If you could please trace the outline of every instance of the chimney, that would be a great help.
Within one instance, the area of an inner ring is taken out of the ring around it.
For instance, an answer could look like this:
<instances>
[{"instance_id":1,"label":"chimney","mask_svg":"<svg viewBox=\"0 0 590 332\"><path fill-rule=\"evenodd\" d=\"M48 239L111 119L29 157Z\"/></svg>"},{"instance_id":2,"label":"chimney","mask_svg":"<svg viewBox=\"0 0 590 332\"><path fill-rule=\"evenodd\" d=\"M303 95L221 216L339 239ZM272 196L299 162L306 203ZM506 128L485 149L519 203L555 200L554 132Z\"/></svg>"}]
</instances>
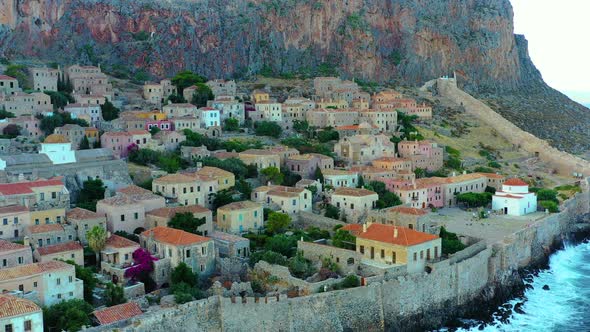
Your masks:
<instances>
[{"instance_id":1,"label":"chimney","mask_svg":"<svg viewBox=\"0 0 590 332\"><path fill-rule=\"evenodd\" d=\"M463 172L463 175L466 175L467 173L467 171L465 169Z\"/></svg>"},{"instance_id":2,"label":"chimney","mask_svg":"<svg viewBox=\"0 0 590 332\"><path fill-rule=\"evenodd\" d=\"M107 238L110 238L112 234L110 231L107 231Z\"/></svg>"},{"instance_id":3,"label":"chimney","mask_svg":"<svg viewBox=\"0 0 590 332\"><path fill-rule=\"evenodd\" d=\"M394 235L393 233L395 239L396 238L398 237L398 230L396 226L394 229Z\"/></svg>"},{"instance_id":4,"label":"chimney","mask_svg":"<svg viewBox=\"0 0 590 332\"><path fill-rule=\"evenodd\" d=\"M456 176L456 172L454 170L452 173L452 177L455 177Z\"/></svg>"},{"instance_id":5,"label":"chimney","mask_svg":"<svg viewBox=\"0 0 590 332\"><path fill-rule=\"evenodd\" d=\"M28 236L24 236L23 240L23 244L26 246L29 246L30 244L30 240Z\"/></svg>"},{"instance_id":6,"label":"chimney","mask_svg":"<svg viewBox=\"0 0 590 332\"><path fill-rule=\"evenodd\" d=\"M366 233L367 231L367 224L363 224L363 233Z\"/></svg>"}]
</instances>

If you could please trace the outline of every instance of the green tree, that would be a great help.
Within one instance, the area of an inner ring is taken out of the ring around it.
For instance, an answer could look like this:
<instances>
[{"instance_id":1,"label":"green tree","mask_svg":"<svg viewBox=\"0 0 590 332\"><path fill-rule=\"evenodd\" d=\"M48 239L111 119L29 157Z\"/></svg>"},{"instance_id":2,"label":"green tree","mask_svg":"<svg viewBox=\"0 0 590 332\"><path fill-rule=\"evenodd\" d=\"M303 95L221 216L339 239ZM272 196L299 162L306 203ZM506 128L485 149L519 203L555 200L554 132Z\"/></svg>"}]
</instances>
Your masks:
<instances>
[{"instance_id":1,"label":"green tree","mask_svg":"<svg viewBox=\"0 0 590 332\"><path fill-rule=\"evenodd\" d=\"M288 268L292 275L298 278L304 279L314 274L316 270L313 265L310 261L304 258L302 252L297 252L297 254L293 257L288 260Z\"/></svg>"},{"instance_id":2,"label":"green tree","mask_svg":"<svg viewBox=\"0 0 590 332\"><path fill-rule=\"evenodd\" d=\"M228 131L238 131L239 129L239 121L235 118L228 118L224 120L224 123L223 130Z\"/></svg>"},{"instance_id":3,"label":"green tree","mask_svg":"<svg viewBox=\"0 0 590 332\"><path fill-rule=\"evenodd\" d=\"M536 192L538 201L552 201L556 203L558 203L557 195L558 193L557 191L549 189L540 189L537 193Z\"/></svg>"},{"instance_id":4,"label":"green tree","mask_svg":"<svg viewBox=\"0 0 590 332\"><path fill-rule=\"evenodd\" d=\"M282 128L277 123L268 121L263 121L255 123L255 134L258 136L268 136L276 138L279 138L282 132Z\"/></svg>"},{"instance_id":5,"label":"green tree","mask_svg":"<svg viewBox=\"0 0 590 332\"><path fill-rule=\"evenodd\" d=\"M174 93L176 94L172 94L167 97L167 100L173 103L185 103L187 102L185 98L181 95Z\"/></svg>"},{"instance_id":6,"label":"green tree","mask_svg":"<svg viewBox=\"0 0 590 332\"><path fill-rule=\"evenodd\" d=\"M297 245L297 238L293 236L288 236L283 234L279 234L272 237L268 238L265 245L265 249L271 251L276 252L282 255L289 257L293 256L295 252Z\"/></svg>"},{"instance_id":7,"label":"green tree","mask_svg":"<svg viewBox=\"0 0 590 332\"><path fill-rule=\"evenodd\" d=\"M15 124L9 124L1 130L4 137L5 138L11 138L9 139L15 138L20 135L20 127Z\"/></svg>"},{"instance_id":8,"label":"green tree","mask_svg":"<svg viewBox=\"0 0 590 332\"><path fill-rule=\"evenodd\" d=\"M122 287L114 284L112 283L108 283L106 284L105 293L105 298L107 306L112 306L124 303L128 302L127 301L126 297L125 299L124 291Z\"/></svg>"},{"instance_id":9,"label":"green tree","mask_svg":"<svg viewBox=\"0 0 590 332\"><path fill-rule=\"evenodd\" d=\"M249 263L252 267L258 262L262 260L270 264L274 264L286 266L287 264L287 258L283 255L273 251L265 250L263 251L258 251L251 254L249 259Z\"/></svg>"},{"instance_id":10,"label":"green tree","mask_svg":"<svg viewBox=\"0 0 590 332\"><path fill-rule=\"evenodd\" d=\"M195 84L197 88L194 92L191 101L191 103L199 107L203 107L207 106L207 101L209 100L213 100L214 96L212 91L208 85L200 83Z\"/></svg>"},{"instance_id":11,"label":"green tree","mask_svg":"<svg viewBox=\"0 0 590 332\"><path fill-rule=\"evenodd\" d=\"M467 192L469 193L463 193L456 196L457 202L464 203L468 207L480 207L488 205L492 200L492 194L488 192L480 193L473 193Z\"/></svg>"},{"instance_id":12,"label":"green tree","mask_svg":"<svg viewBox=\"0 0 590 332\"><path fill-rule=\"evenodd\" d=\"M418 178L422 178L426 176L426 170L421 168L416 168L414 172L417 179Z\"/></svg>"},{"instance_id":13,"label":"green tree","mask_svg":"<svg viewBox=\"0 0 590 332\"><path fill-rule=\"evenodd\" d=\"M298 174L292 172L286 167L281 167L280 171L283 176L283 181L280 183L285 186L294 187L298 181L300 181L302 177Z\"/></svg>"},{"instance_id":14,"label":"green tree","mask_svg":"<svg viewBox=\"0 0 590 332\"><path fill-rule=\"evenodd\" d=\"M181 283L185 283L190 286L193 287L197 286L198 282L198 277L186 263L182 262L172 270L171 275L171 284L173 285Z\"/></svg>"},{"instance_id":15,"label":"green tree","mask_svg":"<svg viewBox=\"0 0 590 332\"><path fill-rule=\"evenodd\" d=\"M105 191L105 187L101 179L88 179L83 183L83 187L80 193L78 200L77 206L80 207L85 208L89 210L96 211L96 205L97 201L103 199Z\"/></svg>"},{"instance_id":16,"label":"green tree","mask_svg":"<svg viewBox=\"0 0 590 332\"><path fill-rule=\"evenodd\" d=\"M330 204L326 204L324 216L328 218L337 219L339 219L340 214L340 210L339 208L335 206Z\"/></svg>"},{"instance_id":17,"label":"green tree","mask_svg":"<svg viewBox=\"0 0 590 332\"><path fill-rule=\"evenodd\" d=\"M177 73L170 81L176 86L178 95L182 95L184 89L190 86L195 85L198 83L206 83L206 78L187 70Z\"/></svg>"},{"instance_id":18,"label":"green tree","mask_svg":"<svg viewBox=\"0 0 590 332\"><path fill-rule=\"evenodd\" d=\"M319 182L323 184L324 182L324 177L322 172L319 166L317 166L315 171L314 174L314 179L319 181Z\"/></svg>"},{"instance_id":19,"label":"green tree","mask_svg":"<svg viewBox=\"0 0 590 332\"><path fill-rule=\"evenodd\" d=\"M546 209L550 212L552 213L556 213L559 212L559 208L557 203L555 201L547 200L541 200L543 201L538 201L539 205L544 209Z\"/></svg>"},{"instance_id":20,"label":"green tree","mask_svg":"<svg viewBox=\"0 0 590 332\"><path fill-rule=\"evenodd\" d=\"M33 88L32 82L26 66L18 64L9 64L3 74L17 79L20 87L24 90L29 90Z\"/></svg>"},{"instance_id":21,"label":"green tree","mask_svg":"<svg viewBox=\"0 0 590 332\"><path fill-rule=\"evenodd\" d=\"M175 154L163 154L159 156L157 166L163 170L169 173L176 173L181 167L181 160L179 156Z\"/></svg>"},{"instance_id":22,"label":"green tree","mask_svg":"<svg viewBox=\"0 0 590 332\"><path fill-rule=\"evenodd\" d=\"M273 211L269 213L268 219L266 223L266 229L269 233L274 234L281 233L288 229L291 225L292 220L288 214Z\"/></svg>"},{"instance_id":23,"label":"green tree","mask_svg":"<svg viewBox=\"0 0 590 332\"><path fill-rule=\"evenodd\" d=\"M261 170L260 173L262 175L263 179L263 183L267 183L269 181L273 184L279 185L283 183L284 176L281 172L277 167L270 166Z\"/></svg>"},{"instance_id":24,"label":"green tree","mask_svg":"<svg viewBox=\"0 0 590 332\"><path fill-rule=\"evenodd\" d=\"M118 118L119 116L120 110L117 108L107 99L103 105L101 105L101 112L104 120L107 121L111 121Z\"/></svg>"},{"instance_id":25,"label":"green tree","mask_svg":"<svg viewBox=\"0 0 590 332\"><path fill-rule=\"evenodd\" d=\"M234 202L232 191L227 189L223 189L225 190L221 190L214 194L213 203L213 210L218 210L216 209L220 207L231 203Z\"/></svg>"},{"instance_id":26,"label":"green tree","mask_svg":"<svg viewBox=\"0 0 590 332\"><path fill-rule=\"evenodd\" d=\"M159 127L157 126L153 126L151 127L150 127L149 131L152 136L156 135L157 133L161 131Z\"/></svg>"},{"instance_id":27,"label":"green tree","mask_svg":"<svg viewBox=\"0 0 590 332\"><path fill-rule=\"evenodd\" d=\"M79 150L85 150L90 149L90 144L88 138L85 136L83 136L79 145Z\"/></svg>"},{"instance_id":28,"label":"green tree","mask_svg":"<svg viewBox=\"0 0 590 332\"><path fill-rule=\"evenodd\" d=\"M84 326L90 326L91 324L90 314L94 311L94 308L88 303L80 299L73 299L71 300L63 301L48 307L43 307L43 313L44 331L79 331Z\"/></svg>"},{"instance_id":29,"label":"green tree","mask_svg":"<svg viewBox=\"0 0 590 332\"><path fill-rule=\"evenodd\" d=\"M242 178L241 178L237 180L235 184L234 189L241 193L241 199L247 200L250 199L252 191L252 187L249 182L246 181Z\"/></svg>"},{"instance_id":30,"label":"green tree","mask_svg":"<svg viewBox=\"0 0 590 332\"><path fill-rule=\"evenodd\" d=\"M330 129L325 129L323 130L318 132L317 135L318 140L322 143L330 142L331 141L337 140L339 139L339 135L337 131Z\"/></svg>"},{"instance_id":31,"label":"green tree","mask_svg":"<svg viewBox=\"0 0 590 332\"><path fill-rule=\"evenodd\" d=\"M15 114L10 112L6 111L4 107L3 106L0 110L0 119L13 118L15 118Z\"/></svg>"},{"instance_id":32,"label":"green tree","mask_svg":"<svg viewBox=\"0 0 590 332\"><path fill-rule=\"evenodd\" d=\"M445 227L441 227L439 234L441 239L442 253L445 254L453 254L466 248L466 246L461 242L456 234L451 232L448 232Z\"/></svg>"},{"instance_id":33,"label":"green tree","mask_svg":"<svg viewBox=\"0 0 590 332\"><path fill-rule=\"evenodd\" d=\"M307 134L310 127L308 121L304 120L302 121L298 120L294 120L293 123L293 130L294 130L299 133L306 134Z\"/></svg>"},{"instance_id":34,"label":"green tree","mask_svg":"<svg viewBox=\"0 0 590 332\"><path fill-rule=\"evenodd\" d=\"M86 235L89 246L95 253L97 266L100 266L100 251L105 248L107 237L107 233L105 229L99 226L95 226L85 234Z\"/></svg>"},{"instance_id":35,"label":"green tree","mask_svg":"<svg viewBox=\"0 0 590 332\"><path fill-rule=\"evenodd\" d=\"M349 232L350 231L339 229L337 229L334 234L332 238L332 243L335 247L349 249L354 250L356 247L356 237Z\"/></svg>"},{"instance_id":36,"label":"green tree","mask_svg":"<svg viewBox=\"0 0 590 332\"><path fill-rule=\"evenodd\" d=\"M202 233L197 229L206 223L206 218L197 218L190 212L186 212L184 213L176 213L172 219L168 222L168 226L172 228L179 229L191 233L200 235Z\"/></svg>"},{"instance_id":37,"label":"green tree","mask_svg":"<svg viewBox=\"0 0 590 332\"><path fill-rule=\"evenodd\" d=\"M76 101L75 100L72 95L68 92L64 91L44 91L45 94L50 96L50 99L53 106L54 111L58 110L59 109L63 109L68 103L72 103Z\"/></svg>"}]
</instances>

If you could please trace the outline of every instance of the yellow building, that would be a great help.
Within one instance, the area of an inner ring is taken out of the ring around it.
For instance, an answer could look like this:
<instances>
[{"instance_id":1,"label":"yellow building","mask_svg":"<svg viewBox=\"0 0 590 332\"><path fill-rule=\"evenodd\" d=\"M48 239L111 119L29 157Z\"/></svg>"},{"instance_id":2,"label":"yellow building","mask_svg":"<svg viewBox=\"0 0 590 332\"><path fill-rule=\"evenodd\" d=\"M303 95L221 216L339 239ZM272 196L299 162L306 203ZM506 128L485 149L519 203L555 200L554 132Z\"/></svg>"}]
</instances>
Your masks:
<instances>
[{"instance_id":1,"label":"yellow building","mask_svg":"<svg viewBox=\"0 0 590 332\"><path fill-rule=\"evenodd\" d=\"M179 203L185 205L189 205L196 204L194 205L205 204L205 198L201 186L197 183L197 179L188 175L180 174L170 174L153 180L152 189L153 193L161 193L164 197L175 200Z\"/></svg>"},{"instance_id":2,"label":"yellow building","mask_svg":"<svg viewBox=\"0 0 590 332\"><path fill-rule=\"evenodd\" d=\"M281 161L279 155L273 152L268 150L258 149L250 149L239 153L239 159L243 161L246 165L255 165L260 170L269 167L275 167L280 168Z\"/></svg>"},{"instance_id":3,"label":"yellow building","mask_svg":"<svg viewBox=\"0 0 590 332\"><path fill-rule=\"evenodd\" d=\"M251 98L254 103L267 102L271 99L270 98L269 93L266 92L262 90L254 90L252 93L252 94Z\"/></svg>"},{"instance_id":4,"label":"yellow building","mask_svg":"<svg viewBox=\"0 0 590 332\"><path fill-rule=\"evenodd\" d=\"M228 204L217 209L217 228L222 231L235 234L241 234L251 230L258 230L262 228L264 223L263 210L262 204L257 203L250 201L242 201Z\"/></svg>"},{"instance_id":5,"label":"yellow building","mask_svg":"<svg viewBox=\"0 0 590 332\"><path fill-rule=\"evenodd\" d=\"M140 118L152 120L156 121L167 120L167 114L159 110L155 110L151 111L143 111L135 113L138 118Z\"/></svg>"},{"instance_id":6,"label":"yellow building","mask_svg":"<svg viewBox=\"0 0 590 332\"><path fill-rule=\"evenodd\" d=\"M441 254L441 239L435 235L419 232L408 228L397 226L372 223L363 225L357 224L347 224L341 229L350 231L356 238L356 251L364 257L385 264L406 264L409 273L414 273L423 272L426 265L427 261L438 258Z\"/></svg>"},{"instance_id":7,"label":"yellow building","mask_svg":"<svg viewBox=\"0 0 590 332\"><path fill-rule=\"evenodd\" d=\"M218 190L223 190L231 188L235 185L235 175L232 173L216 167L205 166L197 171L195 174L207 176L216 179L218 184Z\"/></svg>"},{"instance_id":8,"label":"yellow building","mask_svg":"<svg viewBox=\"0 0 590 332\"><path fill-rule=\"evenodd\" d=\"M56 208L56 209L33 211L30 212L30 219L32 225L36 225L54 223L61 223L65 221L66 211L65 213L65 208Z\"/></svg>"}]
</instances>

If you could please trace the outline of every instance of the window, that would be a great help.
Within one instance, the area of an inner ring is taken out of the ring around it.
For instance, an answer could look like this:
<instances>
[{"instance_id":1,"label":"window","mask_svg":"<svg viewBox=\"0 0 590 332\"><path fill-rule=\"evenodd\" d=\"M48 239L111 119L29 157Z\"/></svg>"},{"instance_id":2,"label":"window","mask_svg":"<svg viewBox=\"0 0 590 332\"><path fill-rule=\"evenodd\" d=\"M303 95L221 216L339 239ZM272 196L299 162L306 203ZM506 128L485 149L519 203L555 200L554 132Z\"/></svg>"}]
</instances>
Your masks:
<instances>
[{"instance_id":1,"label":"window","mask_svg":"<svg viewBox=\"0 0 590 332\"><path fill-rule=\"evenodd\" d=\"M31 331L32 329L32 321L30 320L26 320L24 323L24 330L27 331Z\"/></svg>"},{"instance_id":2,"label":"window","mask_svg":"<svg viewBox=\"0 0 590 332\"><path fill-rule=\"evenodd\" d=\"M8 224L8 220L9 219L5 218L3 220L3 225L7 225Z\"/></svg>"},{"instance_id":3,"label":"window","mask_svg":"<svg viewBox=\"0 0 590 332\"><path fill-rule=\"evenodd\" d=\"M121 215L120 217L120 221L125 221L125 215Z\"/></svg>"},{"instance_id":4,"label":"window","mask_svg":"<svg viewBox=\"0 0 590 332\"><path fill-rule=\"evenodd\" d=\"M61 285L61 278L57 278L56 283L57 281L57 285Z\"/></svg>"},{"instance_id":5,"label":"window","mask_svg":"<svg viewBox=\"0 0 590 332\"><path fill-rule=\"evenodd\" d=\"M361 254L365 254L364 253L365 249L364 251L364 247L365 246L361 245L359 250Z\"/></svg>"},{"instance_id":6,"label":"window","mask_svg":"<svg viewBox=\"0 0 590 332\"><path fill-rule=\"evenodd\" d=\"M22 257L18 257L18 264L23 264L24 260L25 259L21 256Z\"/></svg>"},{"instance_id":7,"label":"window","mask_svg":"<svg viewBox=\"0 0 590 332\"><path fill-rule=\"evenodd\" d=\"M135 212L134 214L134 218L137 220L139 215L138 212Z\"/></svg>"},{"instance_id":8,"label":"window","mask_svg":"<svg viewBox=\"0 0 590 332\"><path fill-rule=\"evenodd\" d=\"M50 223L50 219L49 218L45 218L45 224L49 224Z\"/></svg>"},{"instance_id":9,"label":"window","mask_svg":"<svg viewBox=\"0 0 590 332\"><path fill-rule=\"evenodd\" d=\"M190 258L190 249L187 249L186 252L186 258Z\"/></svg>"},{"instance_id":10,"label":"window","mask_svg":"<svg viewBox=\"0 0 590 332\"><path fill-rule=\"evenodd\" d=\"M73 282L73 276L69 276L69 281L70 283Z\"/></svg>"},{"instance_id":11,"label":"window","mask_svg":"<svg viewBox=\"0 0 590 332\"><path fill-rule=\"evenodd\" d=\"M381 250L381 257L382 259L385 258L385 252L382 248Z\"/></svg>"},{"instance_id":12,"label":"window","mask_svg":"<svg viewBox=\"0 0 590 332\"><path fill-rule=\"evenodd\" d=\"M45 197L44 193L40 193L40 200L43 201L44 201Z\"/></svg>"},{"instance_id":13,"label":"window","mask_svg":"<svg viewBox=\"0 0 590 332\"><path fill-rule=\"evenodd\" d=\"M396 261L396 253L394 250L392 253L392 263L394 263L395 265Z\"/></svg>"},{"instance_id":14,"label":"window","mask_svg":"<svg viewBox=\"0 0 590 332\"><path fill-rule=\"evenodd\" d=\"M60 299L62 298L62 295L61 294L57 294L57 298Z\"/></svg>"},{"instance_id":15,"label":"window","mask_svg":"<svg viewBox=\"0 0 590 332\"><path fill-rule=\"evenodd\" d=\"M2 262L3 267L7 266L7 260L5 259L3 259Z\"/></svg>"},{"instance_id":16,"label":"window","mask_svg":"<svg viewBox=\"0 0 590 332\"><path fill-rule=\"evenodd\" d=\"M57 193L56 192L52 192L51 194L51 198L54 199L58 198L57 197Z\"/></svg>"},{"instance_id":17,"label":"window","mask_svg":"<svg viewBox=\"0 0 590 332\"><path fill-rule=\"evenodd\" d=\"M5 332L13 332L13 326L12 324L9 324L5 325Z\"/></svg>"},{"instance_id":18,"label":"window","mask_svg":"<svg viewBox=\"0 0 590 332\"><path fill-rule=\"evenodd\" d=\"M416 261L417 261L417 254L415 251L413 254L413 260Z\"/></svg>"},{"instance_id":19,"label":"window","mask_svg":"<svg viewBox=\"0 0 590 332\"><path fill-rule=\"evenodd\" d=\"M422 249L420 252L420 259L423 259L424 257L424 252Z\"/></svg>"},{"instance_id":20,"label":"window","mask_svg":"<svg viewBox=\"0 0 590 332\"><path fill-rule=\"evenodd\" d=\"M56 218L56 222L59 223L61 223L61 216L57 216Z\"/></svg>"},{"instance_id":21,"label":"window","mask_svg":"<svg viewBox=\"0 0 590 332\"><path fill-rule=\"evenodd\" d=\"M201 247L202 251L201 249L202 253L202 255L206 255L206 248L205 247Z\"/></svg>"},{"instance_id":22,"label":"window","mask_svg":"<svg viewBox=\"0 0 590 332\"><path fill-rule=\"evenodd\" d=\"M24 285L22 284L20 284L18 288L19 288L19 291L23 292L24 290Z\"/></svg>"}]
</instances>

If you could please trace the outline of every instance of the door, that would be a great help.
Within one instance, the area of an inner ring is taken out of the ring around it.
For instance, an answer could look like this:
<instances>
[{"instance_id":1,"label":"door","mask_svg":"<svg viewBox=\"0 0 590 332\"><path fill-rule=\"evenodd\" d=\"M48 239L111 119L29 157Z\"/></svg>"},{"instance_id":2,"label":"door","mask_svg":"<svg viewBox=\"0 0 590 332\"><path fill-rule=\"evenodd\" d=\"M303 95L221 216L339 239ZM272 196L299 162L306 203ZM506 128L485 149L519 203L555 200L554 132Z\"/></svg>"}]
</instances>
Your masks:
<instances>
[{"instance_id":1,"label":"door","mask_svg":"<svg viewBox=\"0 0 590 332\"><path fill-rule=\"evenodd\" d=\"M371 247L370 254L370 258L373 259L374 259L374 247Z\"/></svg>"},{"instance_id":2,"label":"door","mask_svg":"<svg viewBox=\"0 0 590 332\"><path fill-rule=\"evenodd\" d=\"M507 207L504 207L504 214L508 214L508 211Z\"/></svg>"},{"instance_id":3,"label":"door","mask_svg":"<svg viewBox=\"0 0 590 332\"><path fill-rule=\"evenodd\" d=\"M17 238L19 237L19 231L18 230L14 230L14 237Z\"/></svg>"}]
</instances>

